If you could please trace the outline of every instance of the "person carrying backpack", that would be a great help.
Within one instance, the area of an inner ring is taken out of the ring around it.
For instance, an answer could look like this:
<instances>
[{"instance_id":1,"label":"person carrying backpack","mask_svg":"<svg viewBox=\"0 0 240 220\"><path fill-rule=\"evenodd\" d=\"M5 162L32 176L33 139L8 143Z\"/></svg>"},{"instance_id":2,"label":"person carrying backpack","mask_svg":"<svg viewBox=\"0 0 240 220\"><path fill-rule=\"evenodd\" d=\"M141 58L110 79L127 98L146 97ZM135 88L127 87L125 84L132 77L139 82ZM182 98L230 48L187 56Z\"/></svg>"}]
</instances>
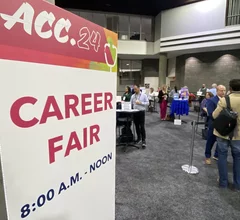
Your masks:
<instances>
[{"instance_id":1,"label":"person carrying backpack","mask_svg":"<svg viewBox=\"0 0 240 220\"><path fill-rule=\"evenodd\" d=\"M218 148L218 159L219 181L219 186L222 188L228 188L228 165L227 161L228 151L229 146L231 149L233 160L233 179L234 189L240 190L240 79L234 79L229 82L230 91L229 98L226 97L219 100L218 105L216 109L212 115L214 119L214 135L217 136Z\"/></svg>"}]
</instances>

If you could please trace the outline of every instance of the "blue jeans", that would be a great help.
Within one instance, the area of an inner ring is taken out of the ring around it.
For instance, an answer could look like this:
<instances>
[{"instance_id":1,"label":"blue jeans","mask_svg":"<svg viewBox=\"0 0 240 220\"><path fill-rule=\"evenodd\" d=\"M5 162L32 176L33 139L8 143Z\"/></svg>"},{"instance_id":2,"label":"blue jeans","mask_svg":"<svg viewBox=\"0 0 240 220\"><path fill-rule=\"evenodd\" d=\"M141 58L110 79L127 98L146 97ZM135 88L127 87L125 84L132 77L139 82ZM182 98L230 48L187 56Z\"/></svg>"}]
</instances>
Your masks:
<instances>
[{"instance_id":1,"label":"blue jeans","mask_svg":"<svg viewBox=\"0 0 240 220\"><path fill-rule=\"evenodd\" d=\"M205 157L207 158L211 158L211 152L214 145L216 141L216 137L213 133L213 129L208 129L207 139L205 153ZM214 152L214 157L218 158L218 146L216 146L215 153Z\"/></svg>"},{"instance_id":2,"label":"blue jeans","mask_svg":"<svg viewBox=\"0 0 240 220\"><path fill-rule=\"evenodd\" d=\"M228 149L230 145L233 159L233 179L234 187L239 190L240 190L240 140L233 140L231 141L226 139L218 138L217 137L218 147L218 153L219 155L218 160L218 167L220 180L219 181L219 186L224 188L228 186L228 165L227 163Z\"/></svg>"}]
</instances>

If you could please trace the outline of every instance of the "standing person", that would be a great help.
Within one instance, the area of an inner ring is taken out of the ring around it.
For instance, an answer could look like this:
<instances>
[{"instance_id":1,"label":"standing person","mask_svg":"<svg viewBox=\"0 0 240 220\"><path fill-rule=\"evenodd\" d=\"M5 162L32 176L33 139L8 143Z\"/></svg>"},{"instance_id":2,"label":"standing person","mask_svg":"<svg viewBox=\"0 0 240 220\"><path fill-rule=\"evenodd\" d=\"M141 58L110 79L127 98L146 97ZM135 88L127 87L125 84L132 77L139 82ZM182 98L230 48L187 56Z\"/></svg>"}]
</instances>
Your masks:
<instances>
[{"instance_id":1,"label":"standing person","mask_svg":"<svg viewBox=\"0 0 240 220\"><path fill-rule=\"evenodd\" d=\"M199 90L199 92L202 92L201 96L205 96L207 91L206 85L204 84L202 84L202 86Z\"/></svg>"},{"instance_id":2,"label":"standing person","mask_svg":"<svg viewBox=\"0 0 240 220\"><path fill-rule=\"evenodd\" d=\"M204 135L203 137L207 139L207 135L208 129L207 131L208 125L207 126L208 122L208 118L207 105L207 101L211 98L215 96L210 92L207 92L205 98L201 103L200 110L201 114L200 114L202 118L204 118L205 123L205 127L203 135ZM217 156L217 152L216 155L214 156Z\"/></svg>"},{"instance_id":3,"label":"standing person","mask_svg":"<svg viewBox=\"0 0 240 220\"><path fill-rule=\"evenodd\" d=\"M131 98L131 103L134 109L136 109L140 111L136 113L134 113L134 121L136 129L137 137L137 144L143 143L142 144L142 148L145 149L146 147L146 140L145 121L145 114L146 108L149 104L149 101L147 95L142 93L140 90L140 86L136 85L134 87L134 93Z\"/></svg>"},{"instance_id":4,"label":"standing person","mask_svg":"<svg viewBox=\"0 0 240 220\"><path fill-rule=\"evenodd\" d=\"M150 88L150 91L148 96L149 102L149 108L152 108L153 106L154 99L155 95L154 90L153 88Z\"/></svg>"},{"instance_id":5,"label":"standing person","mask_svg":"<svg viewBox=\"0 0 240 220\"><path fill-rule=\"evenodd\" d=\"M189 91L187 86L184 86L180 91L180 98L187 100L189 100Z\"/></svg>"},{"instance_id":6,"label":"standing person","mask_svg":"<svg viewBox=\"0 0 240 220\"><path fill-rule=\"evenodd\" d=\"M171 89L170 85L167 85L167 89L168 95L171 91Z\"/></svg>"},{"instance_id":7,"label":"standing person","mask_svg":"<svg viewBox=\"0 0 240 220\"><path fill-rule=\"evenodd\" d=\"M148 97L149 95L149 100L153 100L154 98L155 92L154 94L154 89L152 88L151 87L149 93Z\"/></svg>"},{"instance_id":8,"label":"standing person","mask_svg":"<svg viewBox=\"0 0 240 220\"><path fill-rule=\"evenodd\" d=\"M234 187L235 189L240 191L240 79L234 79L229 82L230 92L231 92L229 96L230 100L230 104L233 112L237 112L238 114L237 124L235 129L233 133L233 137L231 141L229 137L224 137L219 134L215 129L214 133L217 137L219 156L218 164L219 176L219 186L223 188L227 188L228 186L228 162L227 164L228 150L229 146L230 146L232 154L233 160L233 179ZM220 99L220 100L216 109L213 113L213 119L217 118L220 113L223 109L227 107L225 98Z\"/></svg>"},{"instance_id":9,"label":"standing person","mask_svg":"<svg viewBox=\"0 0 240 220\"><path fill-rule=\"evenodd\" d=\"M219 85L217 88L217 95L207 101L206 105L208 118L207 120L208 122L208 132L206 145L205 152L205 163L208 165L212 164L211 163L211 153L213 146L214 145L216 141L216 137L213 132L214 131L213 124L213 116L212 114L215 110L220 99L225 96L226 91L226 87L222 85ZM214 155L213 159L218 160L218 146L216 146L215 154Z\"/></svg>"},{"instance_id":10,"label":"standing person","mask_svg":"<svg viewBox=\"0 0 240 220\"><path fill-rule=\"evenodd\" d=\"M202 88L199 89L199 92L201 92L201 95L199 96L199 100L200 104L205 97L207 90L205 83L204 85L203 83Z\"/></svg>"},{"instance_id":11,"label":"standing person","mask_svg":"<svg viewBox=\"0 0 240 220\"><path fill-rule=\"evenodd\" d=\"M134 94L134 85L132 85L131 88L131 93Z\"/></svg>"},{"instance_id":12,"label":"standing person","mask_svg":"<svg viewBox=\"0 0 240 220\"><path fill-rule=\"evenodd\" d=\"M207 92L205 98L201 103L200 110L201 111L201 115L202 117L206 117L207 115L207 101L211 98L215 96L210 92Z\"/></svg>"},{"instance_id":13,"label":"standing person","mask_svg":"<svg viewBox=\"0 0 240 220\"><path fill-rule=\"evenodd\" d=\"M213 85L212 83L212 88L208 90L207 91L211 92L215 97L217 94L217 85L215 82Z\"/></svg>"},{"instance_id":14,"label":"standing person","mask_svg":"<svg viewBox=\"0 0 240 220\"><path fill-rule=\"evenodd\" d=\"M122 97L122 101L129 102L130 102L132 94L131 89L128 85L125 89L125 92Z\"/></svg>"},{"instance_id":15,"label":"standing person","mask_svg":"<svg viewBox=\"0 0 240 220\"><path fill-rule=\"evenodd\" d=\"M160 116L161 120L166 120L167 112L167 106L168 96L167 87L168 86L164 85L161 90L160 90L158 95L160 106Z\"/></svg>"},{"instance_id":16,"label":"standing person","mask_svg":"<svg viewBox=\"0 0 240 220\"><path fill-rule=\"evenodd\" d=\"M179 93L177 87L178 86L174 86L174 90L173 88L169 94L169 101L168 99L169 103L173 103L171 102L173 101L175 96L176 96L176 93L179 97Z\"/></svg>"},{"instance_id":17,"label":"standing person","mask_svg":"<svg viewBox=\"0 0 240 220\"><path fill-rule=\"evenodd\" d=\"M169 97L174 98L174 94L179 94L177 87L178 86L174 86L174 89L171 90L169 94Z\"/></svg>"}]
</instances>

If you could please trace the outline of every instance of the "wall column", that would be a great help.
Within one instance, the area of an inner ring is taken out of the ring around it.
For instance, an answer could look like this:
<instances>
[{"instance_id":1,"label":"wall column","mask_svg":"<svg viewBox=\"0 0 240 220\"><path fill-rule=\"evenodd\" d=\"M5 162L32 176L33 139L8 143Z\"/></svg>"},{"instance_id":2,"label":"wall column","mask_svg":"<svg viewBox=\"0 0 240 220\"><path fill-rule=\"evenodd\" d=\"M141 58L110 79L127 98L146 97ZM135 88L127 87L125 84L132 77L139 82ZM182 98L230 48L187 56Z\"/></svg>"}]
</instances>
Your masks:
<instances>
[{"instance_id":1,"label":"wall column","mask_svg":"<svg viewBox=\"0 0 240 220\"><path fill-rule=\"evenodd\" d=\"M165 84L166 84L167 70L167 55L165 54L160 54L159 59L159 85L160 87Z\"/></svg>"},{"instance_id":2,"label":"wall column","mask_svg":"<svg viewBox=\"0 0 240 220\"><path fill-rule=\"evenodd\" d=\"M117 80L116 83L117 85L116 84L117 94L116 92L117 96L120 91L120 61L118 57L117 66L117 74L116 72L117 76Z\"/></svg>"}]
</instances>

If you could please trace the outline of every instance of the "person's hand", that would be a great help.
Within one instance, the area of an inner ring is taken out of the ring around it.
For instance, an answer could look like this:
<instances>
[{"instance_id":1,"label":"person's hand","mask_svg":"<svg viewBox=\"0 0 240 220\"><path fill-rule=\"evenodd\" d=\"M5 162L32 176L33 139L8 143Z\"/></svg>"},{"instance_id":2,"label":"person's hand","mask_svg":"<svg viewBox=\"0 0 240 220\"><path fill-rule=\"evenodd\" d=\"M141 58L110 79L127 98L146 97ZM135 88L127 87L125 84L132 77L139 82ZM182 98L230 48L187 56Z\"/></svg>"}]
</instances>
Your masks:
<instances>
[{"instance_id":1,"label":"person's hand","mask_svg":"<svg viewBox=\"0 0 240 220\"><path fill-rule=\"evenodd\" d=\"M140 104L142 103L138 100L137 99L136 104Z\"/></svg>"},{"instance_id":2,"label":"person's hand","mask_svg":"<svg viewBox=\"0 0 240 220\"><path fill-rule=\"evenodd\" d=\"M205 107L203 109L207 114L207 108Z\"/></svg>"}]
</instances>

